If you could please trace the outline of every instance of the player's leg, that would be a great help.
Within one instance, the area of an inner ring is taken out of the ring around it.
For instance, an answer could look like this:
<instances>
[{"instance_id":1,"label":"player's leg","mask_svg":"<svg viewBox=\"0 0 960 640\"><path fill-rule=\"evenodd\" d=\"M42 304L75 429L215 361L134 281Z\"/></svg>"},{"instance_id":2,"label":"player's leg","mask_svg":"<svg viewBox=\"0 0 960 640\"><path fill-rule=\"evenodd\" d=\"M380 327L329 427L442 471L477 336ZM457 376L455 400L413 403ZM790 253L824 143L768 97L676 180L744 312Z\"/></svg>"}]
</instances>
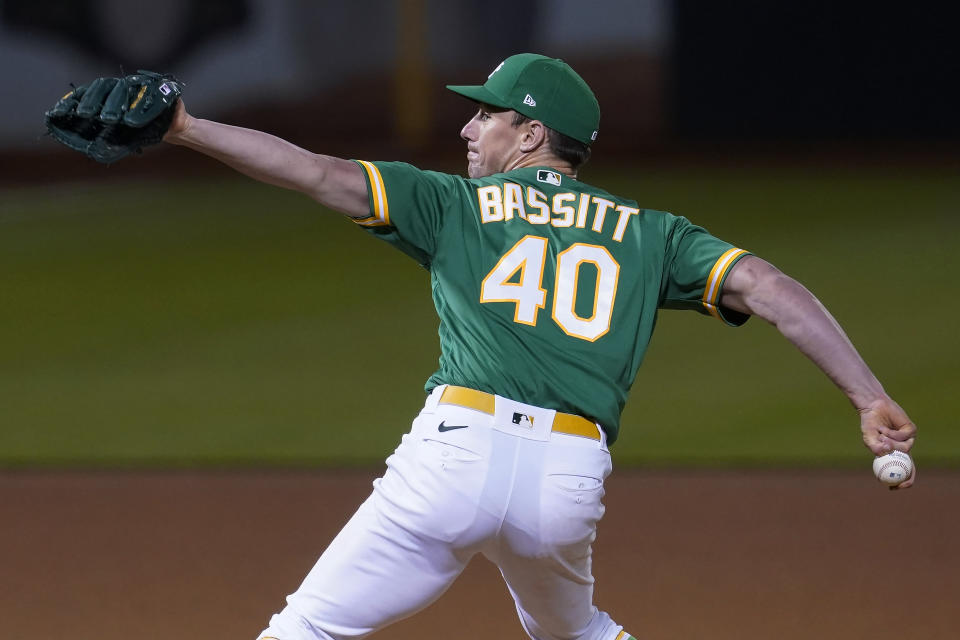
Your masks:
<instances>
[{"instance_id":1,"label":"player's leg","mask_svg":"<svg viewBox=\"0 0 960 640\"><path fill-rule=\"evenodd\" d=\"M397 525L379 515L374 494L360 508L319 559L298 590L287 598L287 606L270 620L270 625L260 636L288 640L337 640L361 637L424 608L441 595L463 569L467 560L444 543L424 538Z\"/></svg>"},{"instance_id":2,"label":"player's leg","mask_svg":"<svg viewBox=\"0 0 960 640\"><path fill-rule=\"evenodd\" d=\"M484 526L495 531L495 522L486 525L473 500L464 499L463 491L471 491L471 484L482 484L483 474L473 471L476 454L462 447L453 447L432 438L439 433L432 420L421 415L389 461L385 477L376 481L374 491L318 560L298 590L287 598L287 607L273 618L261 637L273 637L283 640L342 640L361 637L421 610L439 597L460 573L478 546L473 541L485 535L475 530Z\"/></svg>"},{"instance_id":3,"label":"player's leg","mask_svg":"<svg viewBox=\"0 0 960 640\"><path fill-rule=\"evenodd\" d=\"M604 612L598 610L593 603L592 544L596 537L596 526L603 514L603 482L610 471L609 453L587 441L563 437L548 444L543 455L525 455L524 460L542 459L542 465L528 465L526 478L519 479L518 487L537 487L536 496L531 492L517 499L502 530L495 559L515 601L521 622L530 637L536 640L624 640L631 637Z\"/></svg>"}]
</instances>

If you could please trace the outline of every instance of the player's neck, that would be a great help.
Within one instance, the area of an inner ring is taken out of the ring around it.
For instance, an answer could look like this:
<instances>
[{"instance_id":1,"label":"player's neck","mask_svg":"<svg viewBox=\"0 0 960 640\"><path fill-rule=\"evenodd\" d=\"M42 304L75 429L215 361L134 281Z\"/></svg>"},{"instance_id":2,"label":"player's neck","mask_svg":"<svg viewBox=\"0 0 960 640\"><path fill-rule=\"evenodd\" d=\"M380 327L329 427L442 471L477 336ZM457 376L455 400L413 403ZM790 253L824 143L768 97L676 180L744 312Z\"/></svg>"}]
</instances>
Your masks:
<instances>
[{"instance_id":1,"label":"player's neck","mask_svg":"<svg viewBox=\"0 0 960 640\"><path fill-rule=\"evenodd\" d=\"M560 159L546 148L540 147L528 153L522 153L505 167L505 171L529 167L546 167L572 178L577 178L577 173L570 164Z\"/></svg>"}]
</instances>

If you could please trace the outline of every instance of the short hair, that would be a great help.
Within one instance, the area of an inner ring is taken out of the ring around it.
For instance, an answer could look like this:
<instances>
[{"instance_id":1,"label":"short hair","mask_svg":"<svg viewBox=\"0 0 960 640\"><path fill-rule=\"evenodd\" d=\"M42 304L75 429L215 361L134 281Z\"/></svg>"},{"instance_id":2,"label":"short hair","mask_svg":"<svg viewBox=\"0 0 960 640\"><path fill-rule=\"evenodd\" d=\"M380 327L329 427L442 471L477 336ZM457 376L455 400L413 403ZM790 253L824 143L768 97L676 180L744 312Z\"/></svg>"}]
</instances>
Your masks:
<instances>
[{"instance_id":1,"label":"short hair","mask_svg":"<svg viewBox=\"0 0 960 640\"><path fill-rule=\"evenodd\" d=\"M547 139L551 152L562 160L570 164L575 171L590 159L591 151L590 146L547 126ZM518 112L514 111L513 119L511 123L513 127L518 127L532 119Z\"/></svg>"}]
</instances>

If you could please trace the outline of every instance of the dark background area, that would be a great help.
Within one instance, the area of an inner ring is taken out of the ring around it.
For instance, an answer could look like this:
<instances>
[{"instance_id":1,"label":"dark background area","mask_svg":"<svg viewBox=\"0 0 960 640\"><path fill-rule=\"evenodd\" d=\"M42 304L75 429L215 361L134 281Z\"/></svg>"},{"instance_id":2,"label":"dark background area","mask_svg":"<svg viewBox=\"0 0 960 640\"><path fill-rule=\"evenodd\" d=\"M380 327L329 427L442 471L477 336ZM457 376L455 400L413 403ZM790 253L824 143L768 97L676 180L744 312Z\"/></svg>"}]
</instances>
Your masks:
<instances>
[{"instance_id":1,"label":"dark background area","mask_svg":"<svg viewBox=\"0 0 960 640\"><path fill-rule=\"evenodd\" d=\"M671 104L670 132L683 139L863 141L956 141L960 135L957 77L960 72L960 52L955 27L960 19L960 10L955 3L884 3L811 1L807 2L770 2L747 0L713 3L679 0L675 6Z\"/></svg>"},{"instance_id":2,"label":"dark background area","mask_svg":"<svg viewBox=\"0 0 960 640\"><path fill-rule=\"evenodd\" d=\"M462 153L455 134L469 114L470 104L442 88L447 83L479 83L502 58L531 49L568 60L591 83L601 103L602 117L595 159L655 163L710 157L711 161L749 162L751 158L851 162L953 160L960 140L957 77L960 59L955 33L960 11L954 3L915 2L896 6L862 2L768 2L743 0L716 3L687 0L601 1L587 7L571 0L539 0L444 3L437 0L379 0L361 7L350 3L247 0L180 0L162 5L143 2L8 0L0 5L0 63L20 97L0 107L8 116L0 127L0 160L9 171L0 176L3 185L29 179L34 168L44 177L47 156L34 165L30 158L64 153L42 135L41 115L70 82L81 83L99 75L117 75L121 69L154 68L174 72L187 83L186 100L196 114L269 131L311 148L341 155L364 153L434 164Z\"/></svg>"}]
</instances>

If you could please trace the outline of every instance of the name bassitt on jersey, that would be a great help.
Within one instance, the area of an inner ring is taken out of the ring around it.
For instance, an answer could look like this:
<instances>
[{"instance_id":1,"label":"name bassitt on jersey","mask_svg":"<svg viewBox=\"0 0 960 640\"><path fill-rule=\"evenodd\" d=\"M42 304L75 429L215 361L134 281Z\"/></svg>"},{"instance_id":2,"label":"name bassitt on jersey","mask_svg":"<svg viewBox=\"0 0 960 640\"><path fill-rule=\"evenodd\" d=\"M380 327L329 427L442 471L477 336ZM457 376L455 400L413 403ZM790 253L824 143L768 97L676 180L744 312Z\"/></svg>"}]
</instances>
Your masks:
<instances>
[{"instance_id":1,"label":"name bassitt on jersey","mask_svg":"<svg viewBox=\"0 0 960 640\"><path fill-rule=\"evenodd\" d=\"M482 223L511 221L516 216L531 225L551 225L557 228L586 228L589 220L589 228L596 233L602 233L608 212L616 213L616 223L612 228L612 240L621 242L631 217L639 214L640 208L617 203L611 200L588 193L567 191L556 193L550 198L542 191L532 186L524 186L511 182L500 184L487 185L477 189L478 203Z\"/></svg>"}]
</instances>

